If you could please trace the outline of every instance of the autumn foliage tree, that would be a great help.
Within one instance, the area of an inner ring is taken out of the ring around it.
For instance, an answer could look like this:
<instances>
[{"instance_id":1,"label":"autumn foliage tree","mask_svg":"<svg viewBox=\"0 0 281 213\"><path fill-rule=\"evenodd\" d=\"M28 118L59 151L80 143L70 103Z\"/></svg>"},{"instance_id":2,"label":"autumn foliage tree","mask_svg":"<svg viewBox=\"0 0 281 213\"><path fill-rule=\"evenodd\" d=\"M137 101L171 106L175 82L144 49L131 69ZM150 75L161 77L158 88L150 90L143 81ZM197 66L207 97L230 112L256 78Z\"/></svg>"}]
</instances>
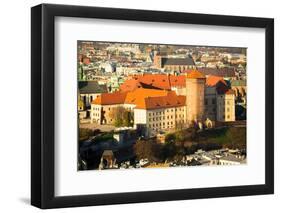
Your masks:
<instances>
[{"instance_id":1,"label":"autumn foliage tree","mask_svg":"<svg viewBox=\"0 0 281 213\"><path fill-rule=\"evenodd\" d=\"M134 146L134 151L136 156L138 160L147 158L149 161L158 162L162 162L163 160L163 145L156 142L156 141L152 139L150 140L138 140Z\"/></svg>"},{"instance_id":2,"label":"autumn foliage tree","mask_svg":"<svg viewBox=\"0 0 281 213\"><path fill-rule=\"evenodd\" d=\"M153 151L152 147L153 145L151 141L139 140L138 140L134 146L134 151L136 156L138 160L148 158L146 159L151 159L153 155Z\"/></svg>"},{"instance_id":3,"label":"autumn foliage tree","mask_svg":"<svg viewBox=\"0 0 281 213\"><path fill-rule=\"evenodd\" d=\"M117 127L128 127L133 126L133 112L129 111L131 110L126 109L123 107L117 107L112 109L109 115L110 117L114 122L114 126Z\"/></svg>"}]
</instances>

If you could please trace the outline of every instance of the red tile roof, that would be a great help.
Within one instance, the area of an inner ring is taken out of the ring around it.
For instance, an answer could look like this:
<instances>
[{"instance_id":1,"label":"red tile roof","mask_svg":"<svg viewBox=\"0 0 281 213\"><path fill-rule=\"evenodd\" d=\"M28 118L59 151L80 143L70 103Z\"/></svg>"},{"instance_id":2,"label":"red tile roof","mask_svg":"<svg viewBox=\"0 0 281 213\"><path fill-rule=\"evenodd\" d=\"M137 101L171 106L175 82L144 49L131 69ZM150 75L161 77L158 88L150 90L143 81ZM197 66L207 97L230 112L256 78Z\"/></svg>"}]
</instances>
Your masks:
<instances>
[{"instance_id":1,"label":"red tile roof","mask_svg":"<svg viewBox=\"0 0 281 213\"><path fill-rule=\"evenodd\" d=\"M220 82L226 85L227 85L227 84L223 78L223 77L211 75L207 77L206 80L206 85L211 87L215 86Z\"/></svg>"},{"instance_id":2,"label":"red tile roof","mask_svg":"<svg viewBox=\"0 0 281 213\"><path fill-rule=\"evenodd\" d=\"M122 92L108 93L104 93L97 97L92 103L101 105L126 104L131 104L136 105L136 108L145 109L152 109L181 106L185 105L185 96L178 96L174 91L170 91L172 87L185 87L186 83L185 84L186 78L207 78L203 74L195 70L191 70L186 76L162 75L152 75L134 76L134 78L126 81L121 85L120 90ZM206 86L215 86L217 90L218 94L231 94L234 92L228 88L227 84L222 77L216 76L209 76L206 80Z\"/></svg>"},{"instance_id":3,"label":"red tile roof","mask_svg":"<svg viewBox=\"0 0 281 213\"><path fill-rule=\"evenodd\" d=\"M110 105L119 104L123 104L126 98L127 92L116 92L114 93L102 93L101 95L97 96L97 98L92 101L93 104L104 105Z\"/></svg>"},{"instance_id":4,"label":"red tile roof","mask_svg":"<svg viewBox=\"0 0 281 213\"><path fill-rule=\"evenodd\" d=\"M127 80L121 85L119 89L121 90L119 91L132 91L136 89L137 88L143 87L142 86L138 80L136 79L129 79Z\"/></svg>"},{"instance_id":5,"label":"red tile roof","mask_svg":"<svg viewBox=\"0 0 281 213\"><path fill-rule=\"evenodd\" d=\"M176 92L168 92L170 93L166 96L158 97L151 97L145 98L145 105L143 106L138 106L135 108L142 109L150 109L148 110L155 109L176 107L180 107L185 106L186 100L186 96L179 95L178 97L175 93Z\"/></svg>"},{"instance_id":6,"label":"red tile roof","mask_svg":"<svg viewBox=\"0 0 281 213\"><path fill-rule=\"evenodd\" d=\"M139 88L133 91L129 92L128 92L124 103L127 104L133 104L140 107L144 106L145 98L152 97L156 97L167 96L169 92L164 90L147 89L141 88Z\"/></svg>"},{"instance_id":7,"label":"red tile roof","mask_svg":"<svg viewBox=\"0 0 281 213\"><path fill-rule=\"evenodd\" d=\"M216 87L217 93L220 94L234 94L234 91L230 89L226 82L223 78L224 77L210 75L210 76L207 77L206 81L206 85L212 87Z\"/></svg>"},{"instance_id":8,"label":"red tile roof","mask_svg":"<svg viewBox=\"0 0 281 213\"><path fill-rule=\"evenodd\" d=\"M154 87L161 89L170 89L170 83L169 79L167 75L156 74L156 75L149 74L147 75L142 75L144 76L138 75L140 76L135 76L135 79L144 84L153 86Z\"/></svg>"},{"instance_id":9,"label":"red tile roof","mask_svg":"<svg viewBox=\"0 0 281 213\"><path fill-rule=\"evenodd\" d=\"M171 90L171 87L184 87L185 85L185 76L164 75L162 74L149 74L147 75L138 75L133 77L133 79L126 80L120 87L121 92L122 91L131 91L137 88L147 88L154 89Z\"/></svg>"},{"instance_id":10,"label":"red tile roof","mask_svg":"<svg viewBox=\"0 0 281 213\"><path fill-rule=\"evenodd\" d=\"M169 76L170 78L171 87L185 87L186 85L186 77L183 75L177 76L171 75Z\"/></svg>"},{"instance_id":11,"label":"red tile roof","mask_svg":"<svg viewBox=\"0 0 281 213\"><path fill-rule=\"evenodd\" d=\"M137 109L153 109L162 108L179 107L185 105L185 96L179 96L173 91L160 90L150 89L139 88L131 92L122 92L108 93L104 93L97 97L92 103L95 104L102 105L125 104L130 104L135 105Z\"/></svg>"}]
</instances>

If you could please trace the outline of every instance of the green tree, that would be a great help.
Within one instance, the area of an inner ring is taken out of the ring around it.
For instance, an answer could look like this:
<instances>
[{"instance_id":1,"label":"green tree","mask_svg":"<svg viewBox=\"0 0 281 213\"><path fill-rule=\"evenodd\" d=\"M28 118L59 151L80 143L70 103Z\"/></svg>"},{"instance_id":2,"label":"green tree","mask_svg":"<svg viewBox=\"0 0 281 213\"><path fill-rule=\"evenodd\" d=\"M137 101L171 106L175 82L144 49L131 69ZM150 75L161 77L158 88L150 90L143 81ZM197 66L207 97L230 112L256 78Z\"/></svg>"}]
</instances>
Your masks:
<instances>
[{"instance_id":1,"label":"green tree","mask_svg":"<svg viewBox=\"0 0 281 213\"><path fill-rule=\"evenodd\" d=\"M186 138L186 131L178 131L176 132L175 133L175 141L178 142L183 142Z\"/></svg>"},{"instance_id":2,"label":"green tree","mask_svg":"<svg viewBox=\"0 0 281 213\"><path fill-rule=\"evenodd\" d=\"M114 119L114 126L117 127L122 127L123 126L123 122L122 118L118 116L118 117Z\"/></svg>"}]
</instances>

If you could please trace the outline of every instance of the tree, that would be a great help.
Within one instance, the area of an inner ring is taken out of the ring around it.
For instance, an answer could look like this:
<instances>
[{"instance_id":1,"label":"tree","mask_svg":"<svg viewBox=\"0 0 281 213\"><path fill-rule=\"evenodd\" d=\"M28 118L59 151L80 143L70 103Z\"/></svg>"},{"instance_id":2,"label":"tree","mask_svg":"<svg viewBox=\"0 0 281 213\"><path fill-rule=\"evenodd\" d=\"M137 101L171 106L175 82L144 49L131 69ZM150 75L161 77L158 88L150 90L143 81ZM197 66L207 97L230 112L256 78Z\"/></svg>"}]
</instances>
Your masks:
<instances>
[{"instance_id":1,"label":"tree","mask_svg":"<svg viewBox=\"0 0 281 213\"><path fill-rule=\"evenodd\" d=\"M185 131L177 131L175 134L175 141L178 142L183 142L186 138L186 136Z\"/></svg>"},{"instance_id":2,"label":"tree","mask_svg":"<svg viewBox=\"0 0 281 213\"><path fill-rule=\"evenodd\" d=\"M198 135L197 136L197 131L195 127L190 127L192 128L187 129L187 131L186 135L187 133L186 137L191 140L196 140L196 139Z\"/></svg>"},{"instance_id":3,"label":"tree","mask_svg":"<svg viewBox=\"0 0 281 213\"><path fill-rule=\"evenodd\" d=\"M133 114L130 110L126 109L123 107L117 107L112 109L109 115L110 119L112 119L115 127L124 127L124 126L128 127L133 126Z\"/></svg>"},{"instance_id":4,"label":"tree","mask_svg":"<svg viewBox=\"0 0 281 213\"><path fill-rule=\"evenodd\" d=\"M228 141L229 144L230 142L230 148L246 148L246 128L239 128L235 127L237 128L229 128L226 133L226 137Z\"/></svg>"},{"instance_id":5,"label":"tree","mask_svg":"<svg viewBox=\"0 0 281 213\"><path fill-rule=\"evenodd\" d=\"M121 117L117 116L118 117L114 119L114 126L117 127L122 127L123 125L123 121Z\"/></svg>"},{"instance_id":6,"label":"tree","mask_svg":"<svg viewBox=\"0 0 281 213\"><path fill-rule=\"evenodd\" d=\"M152 162L159 161L164 161L162 151L163 145L158 143L154 140L138 140L134 146L134 150L136 157L138 160L147 158L150 161L154 161Z\"/></svg>"},{"instance_id":7,"label":"tree","mask_svg":"<svg viewBox=\"0 0 281 213\"><path fill-rule=\"evenodd\" d=\"M163 145L162 150L162 159L164 159L165 160L174 158L174 156L175 156L177 152L177 148L175 144L173 143L175 142L167 142Z\"/></svg>"},{"instance_id":8,"label":"tree","mask_svg":"<svg viewBox=\"0 0 281 213\"><path fill-rule=\"evenodd\" d=\"M153 155L152 152L153 154L152 147L152 143L151 141L139 140L138 140L134 146L134 151L136 156L138 160L146 158L151 159Z\"/></svg>"},{"instance_id":9,"label":"tree","mask_svg":"<svg viewBox=\"0 0 281 213\"><path fill-rule=\"evenodd\" d=\"M124 113L124 108L119 106L118 107L112 108L112 109L109 114L110 119L114 120L113 121L113 123L115 127L119 127L123 126L123 121L122 116Z\"/></svg>"},{"instance_id":10,"label":"tree","mask_svg":"<svg viewBox=\"0 0 281 213\"><path fill-rule=\"evenodd\" d=\"M133 113L131 111L127 110L125 110L123 116L123 125L128 127L133 126Z\"/></svg>"},{"instance_id":11,"label":"tree","mask_svg":"<svg viewBox=\"0 0 281 213\"><path fill-rule=\"evenodd\" d=\"M175 130L180 130L184 129L184 125L185 127L184 123L180 122L176 122L175 126Z\"/></svg>"},{"instance_id":12,"label":"tree","mask_svg":"<svg viewBox=\"0 0 281 213\"><path fill-rule=\"evenodd\" d=\"M168 133L167 135L166 133L165 139L165 143L175 142L176 138L175 134L173 133Z\"/></svg>"}]
</instances>

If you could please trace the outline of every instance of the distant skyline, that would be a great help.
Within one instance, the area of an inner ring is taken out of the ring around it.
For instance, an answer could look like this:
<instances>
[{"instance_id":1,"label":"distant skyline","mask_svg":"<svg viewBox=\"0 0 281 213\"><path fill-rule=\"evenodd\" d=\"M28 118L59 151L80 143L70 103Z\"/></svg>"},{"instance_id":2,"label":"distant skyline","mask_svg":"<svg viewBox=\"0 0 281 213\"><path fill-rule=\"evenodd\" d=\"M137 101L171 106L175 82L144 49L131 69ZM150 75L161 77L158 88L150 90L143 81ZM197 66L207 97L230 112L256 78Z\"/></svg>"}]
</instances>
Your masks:
<instances>
[{"instance_id":1,"label":"distant skyline","mask_svg":"<svg viewBox=\"0 0 281 213\"><path fill-rule=\"evenodd\" d=\"M114 45L118 44L123 45L121 44L134 45L150 45L167 46L176 47L195 48L204 48L208 49L208 48L227 49L231 49L231 51L235 51L237 48L237 51L246 51L248 47L229 46L221 46L213 45L215 46L209 45L197 45L181 44L163 43L157 43L133 42L127 42L109 41L100 41L82 40L77 40L78 46L81 44L79 43L88 42L99 44L109 44ZM245 52L244 54L246 54Z\"/></svg>"}]
</instances>

